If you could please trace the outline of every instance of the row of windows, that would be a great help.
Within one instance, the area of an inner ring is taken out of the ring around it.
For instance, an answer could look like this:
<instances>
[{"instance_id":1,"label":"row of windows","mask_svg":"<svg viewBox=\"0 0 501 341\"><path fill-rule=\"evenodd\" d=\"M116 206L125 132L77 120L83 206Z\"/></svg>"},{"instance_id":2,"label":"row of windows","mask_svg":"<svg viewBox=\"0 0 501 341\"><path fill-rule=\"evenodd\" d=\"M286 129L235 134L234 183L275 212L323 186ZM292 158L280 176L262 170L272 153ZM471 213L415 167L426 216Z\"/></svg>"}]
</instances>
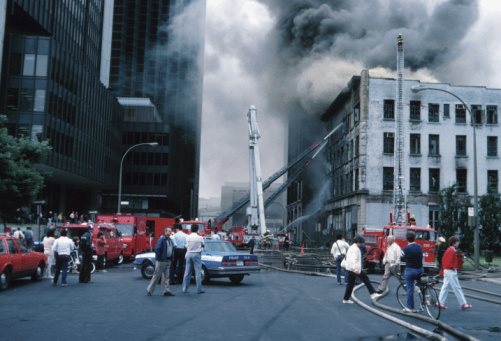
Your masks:
<instances>
[{"instance_id":1,"label":"row of windows","mask_svg":"<svg viewBox=\"0 0 501 341\"><path fill-rule=\"evenodd\" d=\"M483 110L481 105L471 105L470 109L473 114L476 125L480 125L484 123L493 125L498 124L498 110L496 105L487 105L485 111ZM395 100L389 99L383 100L383 118L386 120L395 120ZM410 121L421 121L421 101L410 101L409 105L410 109L409 117ZM428 122L433 122L437 123L440 122L439 116L440 110L440 105L436 103L428 103ZM466 115L467 111L463 104L455 104L455 122L459 124L466 124ZM443 104L443 118L450 118L450 104Z\"/></svg>"},{"instance_id":2,"label":"row of windows","mask_svg":"<svg viewBox=\"0 0 501 341\"><path fill-rule=\"evenodd\" d=\"M73 147L74 141L73 137L67 135L59 132L54 129L47 127L47 133L46 137L49 141L52 147L54 152L71 157L73 154Z\"/></svg>"},{"instance_id":3,"label":"row of windows","mask_svg":"<svg viewBox=\"0 0 501 341\"><path fill-rule=\"evenodd\" d=\"M132 145L141 143L145 143L156 142L163 146L169 146L169 133L151 132L131 132L129 131L122 134L122 145Z\"/></svg>"},{"instance_id":4,"label":"row of windows","mask_svg":"<svg viewBox=\"0 0 501 341\"><path fill-rule=\"evenodd\" d=\"M124 177L124 185L149 186L167 186L167 173L155 173L133 172L127 172Z\"/></svg>"},{"instance_id":5,"label":"row of windows","mask_svg":"<svg viewBox=\"0 0 501 341\"><path fill-rule=\"evenodd\" d=\"M428 191L431 193L436 193L440 191L440 168L428 168ZM409 191L412 192L421 192L421 168L410 168ZM393 191L394 177L394 167L383 167L383 191ZM456 169L456 177L457 191L460 193L467 193L467 169ZM498 193L498 170L487 170L487 192Z\"/></svg>"},{"instance_id":6,"label":"row of windows","mask_svg":"<svg viewBox=\"0 0 501 341\"><path fill-rule=\"evenodd\" d=\"M46 89L20 88L8 88L7 93L7 110L10 111L33 112L43 112L45 109L45 103Z\"/></svg>"},{"instance_id":7,"label":"row of windows","mask_svg":"<svg viewBox=\"0 0 501 341\"><path fill-rule=\"evenodd\" d=\"M61 97L49 91L49 104L48 102L49 113L65 122L66 122L74 126L76 119L76 106L68 102Z\"/></svg>"},{"instance_id":8,"label":"row of windows","mask_svg":"<svg viewBox=\"0 0 501 341\"><path fill-rule=\"evenodd\" d=\"M440 142L439 135L433 134L428 134L428 155L433 156L440 156ZM395 134L391 132L385 132L383 135L383 154L394 154ZM410 155L421 155L421 134L410 134ZM487 157L498 157L498 136L487 136ZM466 141L466 135L456 135L456 156L467 156Z\"/></svg>"},{"instance_id":9,"label":"row of windows","mask_svg":"<svg viewBox=\"0 0 501 341\"><path fill-rule=\"evenodd\" d=\"M131 152L126 159L126 163L132 165L152 165L150 166L157 165L168 165L168 153L141 152Z\"/></svg>"},{"instance_id":10,"label":"row of windows","mask_svg":"<svg viewBox=\"0 0 501 341\"><path fill-rule=\"evenodd\" d=\"M11 56L9 71L10 75L15 76L26 76L47 77L48 55L44 54L30 54L12 53Z\"/></svg>"}]
</instances>

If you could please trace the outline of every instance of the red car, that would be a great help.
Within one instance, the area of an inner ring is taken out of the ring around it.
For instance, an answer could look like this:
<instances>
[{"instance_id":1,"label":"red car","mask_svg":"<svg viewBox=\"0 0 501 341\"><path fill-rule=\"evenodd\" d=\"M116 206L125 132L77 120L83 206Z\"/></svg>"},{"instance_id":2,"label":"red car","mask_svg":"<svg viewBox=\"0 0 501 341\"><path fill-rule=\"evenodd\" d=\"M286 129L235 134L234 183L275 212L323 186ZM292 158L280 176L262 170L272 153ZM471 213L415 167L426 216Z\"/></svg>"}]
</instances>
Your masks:
<instances>
[{"instance_id":1,"label":"red car","mask_svg":"<svg viewBox=\"0 0 501 341\"><path fill-rule=\"evenodd\" d=\"M4 290L8 288L9 284L12 279L30 276L33 281L41 280L47 263L47 257L42 253L29 251L22 242L22 241L14 237L5 235L0 235L0 290Z\"/></svg>"}]
</instances>

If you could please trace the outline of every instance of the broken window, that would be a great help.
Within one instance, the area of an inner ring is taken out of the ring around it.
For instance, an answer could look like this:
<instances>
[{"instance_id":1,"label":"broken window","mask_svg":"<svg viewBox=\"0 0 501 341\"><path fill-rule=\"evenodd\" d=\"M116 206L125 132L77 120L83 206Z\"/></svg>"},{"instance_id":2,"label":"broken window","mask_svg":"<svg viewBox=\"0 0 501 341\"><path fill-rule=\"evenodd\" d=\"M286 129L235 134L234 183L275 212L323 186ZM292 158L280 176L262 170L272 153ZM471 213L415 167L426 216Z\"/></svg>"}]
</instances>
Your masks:
<instances>
[{"instance_id":1,"label":"broken window","mask_svg":"<svg viewBox=\"0 0 501 341\"><path fill-rule=\"evenodd\" d=\"M466 136L464 135L457 135L456 138L456 156L466 156Z\"/></svg>"},{"instance_id":2,"label":"broken window","mask_svg":"<svg viewBox=\"0 0 501 341\"><path fill-rule=\"evenodd\" d=\"M419 101L410 101L410 120L413 121L419 121L421 120L420 116L421 102Z\"/></svg>"},{"instance_id":3,"label":"broken window","mask_svg":"<svg viewBox=\"0 0 501 341\"><path fill-rule=\"evenodd\" d=\"M429 192L431 192L435 193L440 191L440 169L438 168L430 168L429 171Z\"/></svg>"},{"instance_id":4,"label":"broken window","mask_svg":"<svg viewBox=\"0 0 501 341\"><path fill-rule=\"evenodd\" d=\"M450 118L450 108L449 104L444 104L444 118Z\"/></svg>"},{"instance_id":5,"label":"broken window","mask_svg":"<svg viewBox=\"0 0 501 341\"><path fill-rule=\"evenodd\" d=\"M394 100L386 99L388 100L384 100L384 119L387 120L394 120L395 118L395 102Z\"/></svg>"},{"instance_id":6,"label":"broken window","mask_svg":"<svg viewBox=\"0 0 501 341\"><path fill-rule=\"evenodd\" d=\"M495 105L488 105L486 108L487 117L486 118L486 123L489 124L496 124L498 123L497 116L497 106Z\"/></svg>"},{"instance_id":7,"label":"broken window","mask_svg":"<svg viewBox=\"0 0 501 341\"><path fill-rule=\"evenodd\" d=\"M488 170L487 173L487 177L488 181L487 190L489 193L498 193L498 171L496 170Z\"/></svg>"},{"instance_id":8,"label":"broken window","mask_svg":"<svg viewBox=\"0 0 501 341\"><path fill-rule=\"evenodd\" d=\"M429 137L429 155L433 156L437 156L440 155L439 144L439 135L430 134Z\"/></svg>"},{"instance_id":9,"label":"broken window","mask_svg":"<svg viewBox=\"0 0 501 341\"><path fill-rule=\"evenodd\" d=\"M461 104L456 104L455 109L455 117L456 123L460 123L462 124L466 123L466 111L465 107Z\"/></svg>"},{"instance_id":10,"label":"broken window","mask_svg":"<svg viewBox=\"0 0 501 341\"><path fill-rule=\"evenodd\" d=\"M410 191L415 192L419 192L421 191L420 184L421 179L420 178L421 169L419 168L410 168Z\"/></svg>"},{"instance_id":11,"label":"broken window","mask_svg":"<svg viewBox=\"0 0 501 341\"><path fill-rule=\"evenodd\" d=\"M383 153L386 154L394 154L394 144L395 140L394 137L394 133L393 133L388 132L384 133L384 148Z\"/></svg>"},{"instance_id":12,"label":"broken window","mask_svg":"<svg viewBox=\"0 0 501 341\"><path fill-rule=\"evenodd\" d=\"M456 172L456 177L457 189L458 193L466 193L467 191L467 169L457 169Z\"/></svg>"},{"instance_id":13,"label":"broken window","mask_svg":"<svg viewBox=\"0 0 501 341\"><path fill-rule=\"evenodd\" d=\"M413 155L417 155L421 154L420 147L420 134L410 134L410 154Z\"/></svg>"},{"instance_id":14,"label":"broken window","mask_svg":"<svg viewBox=\"0 0 501 341\"><path fill-rule=\"evenodd\" d=\"M428 108L428 121L431 122L439 122L439 104L435 104L429 103Z\"/></svg>"},{"instance_id":15,"label":"broken window","mask_svg":"<svg viewBox=\"0 0 501 341\"><path fill-rule=\"evenodd\" d=\"M394 179L393 180L394 174L394 168L392 167L383 167L383 191L393 191L393 187Z\"/></svg>"},{"instance_id":16,"label":"broken window","mask_svg":"<svg viewBox=\"0 0 501 341\"><path fill-rule=\"evenodd\" d=\"M471 112L473 116L474 121L476 125L481 125L483 122L483 118L482 120L483 115L482 106L480 105L471 105Z\"/></svg>"}]
</instances>

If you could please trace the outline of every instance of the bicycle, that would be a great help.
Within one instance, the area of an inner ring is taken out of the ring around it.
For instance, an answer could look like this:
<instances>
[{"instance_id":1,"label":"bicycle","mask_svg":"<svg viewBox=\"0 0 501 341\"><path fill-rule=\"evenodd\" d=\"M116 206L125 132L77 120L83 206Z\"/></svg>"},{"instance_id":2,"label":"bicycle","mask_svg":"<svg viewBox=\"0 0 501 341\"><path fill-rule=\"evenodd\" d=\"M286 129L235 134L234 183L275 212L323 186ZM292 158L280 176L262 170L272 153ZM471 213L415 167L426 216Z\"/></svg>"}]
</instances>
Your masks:
<instances>
[{"instance_id":1,"label":"bicycle","mask_svg":"<svg viewBox=\"0 0 501 341\"><path fill-rule=\"evenodd\" d=\"M76 251L72 251L70 254L70 259L68 263L68 272L72 273L73 271L76 273L80 273L82 260L82 256ZM91 264L91 273L94 273L96 269L96 265L93 261Z\"/></svg>"},{"instance_id":2,"label":"bicycle","mask_svg":"<svg viewBox=\"0 0 501 341\"><path fill-rule=\"evenodd\" d=\"M440 281L435 277L430 277L423 274L416 282L414 288L414 296L419 298L418 303L418 308L414 312L421 312L425 311L431 318L438 320L441 312L437 290L433 287ZM407 292L407 286L404 279L401 275L399 279L400 284L396 292L398 302L402 308L406 308Z\"/></svg>"}]
</instances>

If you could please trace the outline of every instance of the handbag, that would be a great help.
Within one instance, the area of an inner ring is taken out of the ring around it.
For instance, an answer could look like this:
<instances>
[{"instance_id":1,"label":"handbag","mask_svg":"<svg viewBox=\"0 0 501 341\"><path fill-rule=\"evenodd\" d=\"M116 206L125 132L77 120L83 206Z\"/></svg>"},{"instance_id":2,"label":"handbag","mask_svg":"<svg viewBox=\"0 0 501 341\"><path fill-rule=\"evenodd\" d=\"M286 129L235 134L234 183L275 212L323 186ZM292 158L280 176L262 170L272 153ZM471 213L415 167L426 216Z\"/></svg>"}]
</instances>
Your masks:
<instances>
[{"instance_id":1,"label":"handbag","mask_svg":"<svg viewBox=\"0 0 501 341\"><path fill-rule=\"evenodd\" d=\"M346 258L343 258L343 259L340 265L341 265L341 267L346 269L347 261L346 263Z\"/></svg>"},{"instance_id":2,"label":"handbag","mask_svg":"<svg viewBox=\"0 0 501 341\"><path fill-rule=\"evenodd\" d=\"M347 254L341 253L342 254L338 255L339 259L342 261L345 259L346 255ZM341 252L341 250L336 240L336 246L337 246L339 251Z\"/></svg>"}]
</instances>

